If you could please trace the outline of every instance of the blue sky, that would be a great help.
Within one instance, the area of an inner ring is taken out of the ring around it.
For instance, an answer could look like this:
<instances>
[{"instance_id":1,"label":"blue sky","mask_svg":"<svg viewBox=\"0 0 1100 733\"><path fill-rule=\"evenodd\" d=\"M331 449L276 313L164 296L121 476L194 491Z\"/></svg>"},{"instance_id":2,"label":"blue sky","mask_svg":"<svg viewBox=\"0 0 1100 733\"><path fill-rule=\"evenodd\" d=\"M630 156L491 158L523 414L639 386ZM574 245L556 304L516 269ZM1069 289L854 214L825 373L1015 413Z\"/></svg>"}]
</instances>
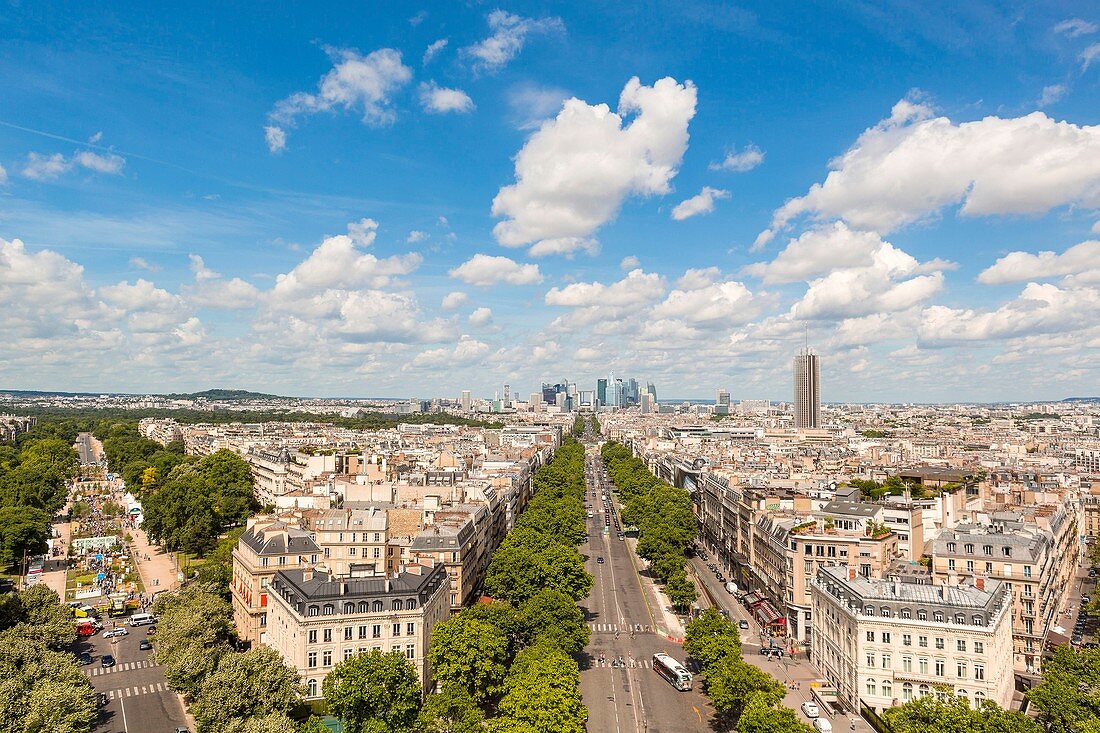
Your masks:
<instances>
[{"instance_id":1,"label":"blue sky","mask_svg":"<svg viewBox=\"0 0 1100 733\"><path fill-rule=\"evenodd\" d=\"M711 396L719 386L742 398L789 399L790 358L807 337L823 357L824 398L837 401L939 401L1052 399L1095 392L1100 334L1100 17L1080 3L767 3L401 4L361 3L252 12L247 8L16 2L0 7L0 302L0 385L11 388L159 391L229 386L304 395L453 395L466 387L488 395L506 381L524 395L545 379L592 381L609 371L653 381L665 397Z\"/></svg>"}]
</instances>

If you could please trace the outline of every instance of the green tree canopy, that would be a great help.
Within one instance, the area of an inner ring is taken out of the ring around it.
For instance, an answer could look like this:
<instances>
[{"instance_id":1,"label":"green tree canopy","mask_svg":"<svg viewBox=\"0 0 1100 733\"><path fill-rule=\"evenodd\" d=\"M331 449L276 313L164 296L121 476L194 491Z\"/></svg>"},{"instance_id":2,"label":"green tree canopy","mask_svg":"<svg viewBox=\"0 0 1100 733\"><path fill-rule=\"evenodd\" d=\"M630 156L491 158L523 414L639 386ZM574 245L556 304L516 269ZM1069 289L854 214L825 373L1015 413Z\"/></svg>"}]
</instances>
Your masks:
<instances>
[{"instance_id":1,"label":"green tree canopy","mask_svg":"<svg viewBox=\"0 0 1100 733\"><path fill-rule=\"evenodd\" d=\"M496 695L507 672L509 641L504 630L480 619L467 617L461 613L438 625L433 630L428 655L433 677L444 686L461 686L476 701L483 702Z\"/></svg>"},{"instance_id":2,"label":"green tree canopy","mask_svg":"<svg viewBox=\"0 0 1100 733\"><path fill-rule=\"evenodd\" d=\"M697 617L688 622L685 629L684 650L699 663L704 672L711 668L714 664L730 655L741 657L741 646L739 633L735 624L713 608L707 608Z\"/></svg>"},{"instance_id":3,"label":"green tree canopy","mask_svg":"<svg viewBox=\"0 0 1100 733\"><path fill-rule=\"evenodd\" d=\"M518 619L524 628L527 644L549 644L569 654L577 654L587 645L590 635L590 630L585 620L584 613L576 604L573 598L557 590L543 589L523 603L518 610Z\"/></svg>"},{"instance_id":4,"label":"green tree canopy","mask_svg":"<svg viewBox=\"0 0 1100 733\"><path fill-rule=\"evenodd\" d=\"M288 667L279 653L269 647L259 647L246 652L225 654L221 658L215 671L203 680L191 710L200 729L207 733L225 733L237 721L272 713L288 713L300 702L301 689L297 672Z\"/></svg>"},{"instance_id":5,"label":"green tree canopy","mask_svg":"<svg viewBox=\"0 0 1100 733\"><path fill-rule=\"evenodd\" d=\"M762 704L768 707L778 705L784 699L786 692L784 685L760 669L743 661L739 656L728 655L711 666L706 675L707 693L719 714L731 724L736 724L749 700L754 696L759 696Z\"/></svg>"},{"instance_id":6,"label":"green tree canopy","mask_svg":"<svg viewBox=\"0 0 1100 733\"><path fill-rule=\"evenodd\" d=\"M447 685L439 694L429 695L425 701L418 718L416 728L416 733L481 733L484 729L485 716L474 700L461 685Z\"/></svg>"},{"instance_id":7,"label":"green tree canopy","mask_svg":"<svg viewBox=\"0 0 1100 733\"><path fill-rule=\"evenodd\" d=\"M497 707L501 718L526 724L537 733L584 733L587 710L582 703L579 691L579 670L575 660L557 648L541 645L526 649L518 655L505 682L505 693Z\"/></svg>"},{"instance_id":8,"label":"green tree canopy","mask_svg":"<svg viewBox=\"0 0 1100 733\"><path fill-rule=\"evenodd\" d=\"M421 684L411 663L401 653L383 653L373 649L368 653L356 655L336 665L323 680L323 694L330 713L343 721L346 733L373 733L378 730L392 733L404 733L411 730L415 724L421 707Z\"/></svg>"},{"instance_id":9,"label":"green tree canopy","mask_svg":"<svg viewBox=\"0 0 1100 733\"><path fill-rule=\"evenodd\" d=\"M800 721L796 713L789 708L769 702L769 696L761 693L751 694L737 723L739 733L812 733L812 729Z\"/></svg>"},{"instance_id":10,"label":"green tree canopy","mask_svg":"<svg viewBox=\"0 0 1100 733\"><path fill-rule=\"evenodd\" d=\"M1041 683L1026 693L1029 700L1040 713L1040 718L1048 727L1049 733L1078 733L1085 724L1100 724L1100 649L1085 649L1078 651L1064 645L1056 648L1044 663Z\"/></svg>"},{"instance_id":11,"label":"green tree canopy","mask_svg":"<svg viewBox=\"0 0 1100 733\"><path fill-rule=\"evenodd\" d=\"M991 701L986 701L979 710L972 708L966 698L953 696L944 702L934 695L923 695L901 706L887 709L883 712L882 717L895 733L1042 733L1042 728L1033 720L1022 713L1004 710Z\"/></svg>"},{"instance_id":12,"label":"green tree canopy","mask_svg":"<svg viewBox=\"0 0 1100 733\"><path fill-rule=\"evenodd\" d=\"M161 596L154 608L159 615L157 642L154 656L157 663L163 665L166 679L175 688L193 696L197 695L204 680L216 670L222 657L231 652L229 641L233 629L232 610L228 602L219 595L201 586L190 586L178 594Z\"/></svg>"}]
</instances>

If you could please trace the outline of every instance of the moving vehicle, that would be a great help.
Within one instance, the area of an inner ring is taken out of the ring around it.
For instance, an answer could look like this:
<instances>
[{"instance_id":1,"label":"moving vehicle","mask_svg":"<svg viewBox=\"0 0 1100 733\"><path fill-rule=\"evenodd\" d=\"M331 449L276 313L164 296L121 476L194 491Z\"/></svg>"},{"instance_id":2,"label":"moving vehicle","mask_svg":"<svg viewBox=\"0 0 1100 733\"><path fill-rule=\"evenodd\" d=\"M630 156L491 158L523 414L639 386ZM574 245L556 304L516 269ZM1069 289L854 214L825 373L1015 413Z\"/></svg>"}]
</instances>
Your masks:
<instances>
[{"instance_id":1,"label":"moving vehicle","mask_svg":"<svg viewBox=\"0 0 1100 733\"><path fill-rule=\"evenodd\" d=\"M665 653L658 653L653 655L652 660L653 669L664 678L676 689L680 691L691 691L693 676L683 665Z\"/></svg>"},{"instance_id":2,"label":"moving vehicle","mask_svg":"<svg viewBox=\"0 0 1100 733\"><path fill-rule=\"evenodd\" d=\"M157 619L152 614L144 613L132 615L128 622L128 626L135 627L145 625L151 625L155 623Z\"/></svg>"},{"instance_id":3,"label":"moving vehicle","mask_svg":"<svg viewBox=\"0 0 1100 733\"><path fill-rule=\"evenodd\" d=\"M98 632L99 628L98 624L88 620L84 620L76 624L76 633L80 636L87 637L92 636Z\"/></svg>"},{"instance_id":4,"label":"moving vehicle","mask_svg":"<svg viewBox=\"0 0 1100 733\"><path fill-rule=\"evenodd\" d=\"M813 720L813 728L820 733L832 733L832 727L830 721L825 718L818 717Z\"/></svg>"},{"instance_id":5,"label":"moving vehicle","mask_svg":"<svg viewBox=\"0 0 1100 733\"><path fill-rule=\"evenodd\" d=\"M725 588L728 593L732 595L737 595L738 589L736 583L730 581L725 583Z\"/></svg>"},{"instance_id":6,"label":"moving vehicle","mask_svg":"<svg viewBox=\"0 0 1100 733\"><path fill-rule=\"evenodd\" d=\"M604 559L602 556L598 556L597 559L597 563L600 564L604 564Z\"/></svg>"},{"instance_id":7,"label":"moving vehicle","mask_svg":"<svg viewBox=\"0 0 1100 733\"><path fill-rule=\"evenodd\" d=\"M747 620L741 619L738 623L738 627L742 630L749 630L750 626Z\"/></svg>"},{"instance_id":8,"label":"moving vehicle","mask_svg":"<svg viewBox=\"0 0 1100 733\"><path fill-rule=\"evenodd\" d=\"M812 719L817 719L820 715L820 711L817 705L810 701L802 702L801 708L802 712L808 717Z\"/></svg>"},{"instance_id":9,"label":"moving vehicle","mask_svg":"<svg viewBox=\"0 0 1100 733\"><path fill-rule=\"evenodd\" d=\"M125 636L130 632L124 628L120 627L118 628L110 629L106 631L102 634L102 638L107 639Z\"/></svg>"},{"instance_id":10,"label":"moving vehicle","mask_svg":"<svg viewBox=\"0 0 1100 733\"><path fill-rule=\"evenodd\" d=\"M152 650L153 648L152 643L147 639L142 639L139 643L139 650Z\"/></svg>"},{"instance_id":11,"label":"moving vehicle","mask_svg":"<svg viewBox=\"0 0 1100 733\"><path fill-rule=\"evenodd\" d=\"M782 658L784 654L782 649L778 647L761 647L760 652L761 655L771 657Z\"/></svg>"}]
</instances>

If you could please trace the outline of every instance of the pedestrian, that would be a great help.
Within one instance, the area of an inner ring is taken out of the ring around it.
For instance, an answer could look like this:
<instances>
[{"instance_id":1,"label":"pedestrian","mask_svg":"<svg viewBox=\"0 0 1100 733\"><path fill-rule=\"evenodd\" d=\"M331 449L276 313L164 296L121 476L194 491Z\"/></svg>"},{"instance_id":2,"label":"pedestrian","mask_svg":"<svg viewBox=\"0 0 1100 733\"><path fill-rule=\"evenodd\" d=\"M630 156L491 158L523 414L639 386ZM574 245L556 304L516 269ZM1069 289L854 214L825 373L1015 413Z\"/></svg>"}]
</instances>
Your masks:
<instances>
[{"instance_id":1,"label":"pedestrian","mask_svg":"<svg viewBox=\"0 0 1100 733\"><path fill-rule=\"evenodd\" d=\"M854 731L856 728L856 721L855 717L852 717L850 721L850 730Z\"/></svg>"}]
</instances>

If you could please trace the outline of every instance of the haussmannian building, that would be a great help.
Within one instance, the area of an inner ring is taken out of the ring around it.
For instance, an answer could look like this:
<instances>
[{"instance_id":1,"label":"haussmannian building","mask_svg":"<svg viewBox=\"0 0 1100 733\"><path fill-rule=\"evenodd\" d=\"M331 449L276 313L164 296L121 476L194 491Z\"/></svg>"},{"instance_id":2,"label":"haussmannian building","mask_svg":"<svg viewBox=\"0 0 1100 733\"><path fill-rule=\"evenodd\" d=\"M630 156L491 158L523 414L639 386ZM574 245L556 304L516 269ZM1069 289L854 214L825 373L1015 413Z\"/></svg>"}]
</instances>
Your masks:
<instances>
[{"instance_id":1,"label":"haussmannian building","mask_svg":"<svg viewBox=\"0 0 1100 733\"><path fill-rule=\"evenodd\" d=\"M892 579L871 579L861 576L853 567L820 567L814 580L812 656L823 677L837 689L837 700L847 711L859 711L861 704L878 712L924 695L965 698L976 709L986 700L1008 708L1013 694L1011 595L1004 582L978 579L976 585L925 584Z\"/></svg>"}]
</instances>

